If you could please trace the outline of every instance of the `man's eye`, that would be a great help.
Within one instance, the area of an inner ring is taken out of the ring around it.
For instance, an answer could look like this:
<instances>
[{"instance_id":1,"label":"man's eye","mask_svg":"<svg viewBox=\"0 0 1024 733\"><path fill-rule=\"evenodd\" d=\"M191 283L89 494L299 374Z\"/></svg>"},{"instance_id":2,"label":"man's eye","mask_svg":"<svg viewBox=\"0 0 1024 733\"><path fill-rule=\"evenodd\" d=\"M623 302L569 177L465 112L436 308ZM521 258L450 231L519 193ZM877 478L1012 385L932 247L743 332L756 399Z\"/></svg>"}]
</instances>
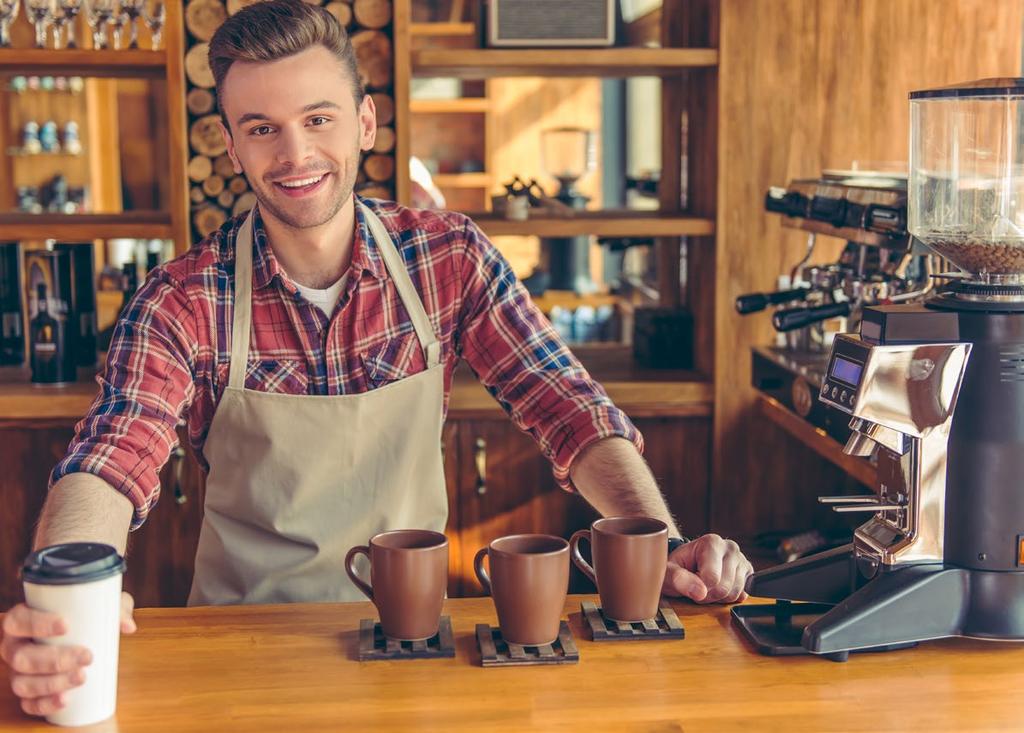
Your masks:
<instances>
[{"instance_id":1,"label":"man's eye","mask_svg":"<svg viewBox=\"0 0 1024 733\"><path fill-rule=\"evenodd\" d=\"M319 126L325 124L329 122L329 118L321 116L317 116L310 119L310 123L315 126Z\"/></svg>"},{"instance_id":2,"label":"man's eye","mask_svg":"<svg viewBox=\"0 0 1024 733\"><path fill-rule=\"evenodd\" d=\"M268 134L272 131L271 127L266 125L262 125L257 127L250 130L250 134L256 136L262 136Z\"/></svg>"}]
</instances>

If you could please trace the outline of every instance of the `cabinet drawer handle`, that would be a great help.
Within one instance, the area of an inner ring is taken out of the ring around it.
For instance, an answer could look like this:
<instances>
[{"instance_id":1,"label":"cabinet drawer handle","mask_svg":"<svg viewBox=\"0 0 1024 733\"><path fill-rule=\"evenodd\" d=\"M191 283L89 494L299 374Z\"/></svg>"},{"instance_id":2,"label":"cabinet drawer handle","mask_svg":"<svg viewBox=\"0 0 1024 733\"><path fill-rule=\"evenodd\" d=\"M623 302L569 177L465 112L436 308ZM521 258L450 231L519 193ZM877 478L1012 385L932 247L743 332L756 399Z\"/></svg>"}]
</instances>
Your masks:
<instances>
[{"instance_id":1,"label":"cabinet drawer handle","mask_svg":"<svg viewBox=\"0 0 1024 733\"><path fill-rule=\"evenodd\" d=\"M475 442L475 449L474 456L477 475L476 480L476 493L481 496L487 493L486 478L486 470L487 450L486 441L482 438L477 438Z\"/></svg>"},{"instance_id":2,"label":"cabinet drawer handle","mask_svg":"<svg viewBox=\"0 0 1024 733\"><path fill-rule=\"evenodd\" d=\"M174 500L179 505L183 505L189 500L182 489L182 474L186 452L183 447L179 445L173 450L172 455L174 462Z\"/></svg>"}]
</instances>

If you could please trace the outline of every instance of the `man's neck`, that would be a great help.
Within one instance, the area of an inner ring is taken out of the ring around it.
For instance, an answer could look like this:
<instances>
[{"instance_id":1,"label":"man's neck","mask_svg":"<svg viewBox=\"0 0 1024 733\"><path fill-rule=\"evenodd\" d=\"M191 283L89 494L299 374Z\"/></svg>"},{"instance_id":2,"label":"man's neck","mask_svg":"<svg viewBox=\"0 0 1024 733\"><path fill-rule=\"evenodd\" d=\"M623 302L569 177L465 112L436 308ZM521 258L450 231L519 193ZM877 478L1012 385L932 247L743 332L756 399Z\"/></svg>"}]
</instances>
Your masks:
<instances>
[{"instance_id":1,"label":"man's neck","mask_svg":"<svg viewBox=\"0 0 1024 733\"><path fill-rule=\"evenodd\" d=\"M354 242L355 220L354 198L350 197L331 220L318 227L296 229L279 220L264 208L260 210L270 247L289 278L304 286L317 289L327 288L341 278L350 266Z\"/></svg>"}]
</instances>

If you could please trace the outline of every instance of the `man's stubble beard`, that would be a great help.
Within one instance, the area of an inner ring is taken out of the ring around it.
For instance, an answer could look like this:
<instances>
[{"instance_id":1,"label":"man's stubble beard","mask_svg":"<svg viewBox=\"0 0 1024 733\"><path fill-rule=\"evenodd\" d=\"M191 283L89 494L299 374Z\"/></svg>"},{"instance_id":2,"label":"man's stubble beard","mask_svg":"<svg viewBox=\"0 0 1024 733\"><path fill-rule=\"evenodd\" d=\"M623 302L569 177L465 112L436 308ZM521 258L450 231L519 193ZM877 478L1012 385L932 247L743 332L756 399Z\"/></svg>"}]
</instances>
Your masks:
<instances>
[{"instance_id":1,"label":"man's stubble beard","mask_svg":"<svg viewBox=\"0 0 1024 733\"><path fill-rule=\"evenodd\" d=\"M352 195L361 156L358 147L355 152L356 165L351 168L340 168L329 172L334 180L328 182L336 194L328 201L325 211L318 215L310 213L289 211L276 203L275 198L271 193L273 189L274 183L254 185L253 179L243 171L247 181L256 198L261 210L270 214L289 227L296 229L313 228L321 226L332 220Z\"/></svg>"}]
</instances>

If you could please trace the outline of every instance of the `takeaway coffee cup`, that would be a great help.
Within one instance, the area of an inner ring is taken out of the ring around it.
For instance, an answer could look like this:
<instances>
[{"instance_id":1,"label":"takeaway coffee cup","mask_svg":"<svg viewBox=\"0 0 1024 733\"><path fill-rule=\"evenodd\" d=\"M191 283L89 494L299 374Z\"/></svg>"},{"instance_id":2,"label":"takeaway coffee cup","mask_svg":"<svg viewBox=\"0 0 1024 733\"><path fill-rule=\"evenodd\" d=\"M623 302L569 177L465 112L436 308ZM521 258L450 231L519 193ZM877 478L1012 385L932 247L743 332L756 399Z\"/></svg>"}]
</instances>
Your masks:
<instances>
[{"instance_id":1,"label":"takeaway coffee cup","mask_svg":"<svg viewBox=\"0 0 1024 733\"><path fill-rule=\"evenodd\" d=\"M534 646L552 643L558 635L568 588L569 568L569 544L562 538L549 535L524 534L507 536L492 541L489 546L479 550L474 561L474 568L481 585L492 595L504 641L527 646ZM485 557L489 558L490 574L485 571L483 565Z\"/></svg>"},{"instance_id":2,"label":"takeaway coffee cup","mask_svg":"<svg viewBox=\"0 0 1024 733\"><path fill-rule=\"evenodd\" d=\"M396 530L377 534L369 541L369 545L353 547L347 554L345 564L349 578L377 607L383 634L389 638L401 640L427 640L437 633L447 584L449 553L448 541L444 534L427 530ZM370 562L370 585L359 578L355 566L356 556L360 554L366 555Z\"/></svg>"},{"instance_id":3,"label":"takeaway coffee cup","mask_svg":"<svg viewBox=\"0 0 1024 733\"><path fill-rule=\"evenodd\" d=\"M597 585L604 616L610 620L630 623L656 618L667 564L668 529L666 524L658 519L643 517L613 517L599 519L592 524L590 530L578 530L571 538L572 559L579 569ZM593 567L586 562L579 551L579 543L583 538L591 542Z\"/></svg>"},{"instance_id":4,"label":"takeaway coffee cup","mask_svg":"<svg viewBox=\"0 0 1024 733\"><path fill-rule=\"evenodd\" d=\"M29 555L21 571L27 605L34 609L59 614L66 624L67 634L39 641L44 644L81 646L91 650L93 662L84 669L85 683L65 693L66 707L46 717L49 722L64 726L88 725L111 717L116 709L122 580L126 563L112 546L95 543L69 543L44 548Z\"/></svg>"}]
</instances>

